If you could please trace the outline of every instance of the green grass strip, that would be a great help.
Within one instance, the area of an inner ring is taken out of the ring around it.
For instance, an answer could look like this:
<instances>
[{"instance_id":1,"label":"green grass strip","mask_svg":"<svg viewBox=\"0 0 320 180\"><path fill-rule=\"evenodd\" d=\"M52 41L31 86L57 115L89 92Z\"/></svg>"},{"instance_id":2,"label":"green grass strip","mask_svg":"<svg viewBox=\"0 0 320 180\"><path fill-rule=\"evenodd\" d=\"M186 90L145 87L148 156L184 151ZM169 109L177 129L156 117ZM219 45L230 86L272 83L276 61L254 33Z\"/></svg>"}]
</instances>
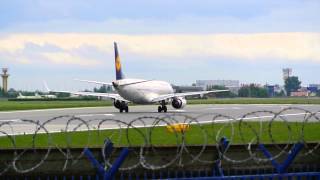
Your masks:
<instances>
[{"instance_id":1,"label":"green grass strip","mask_svg":"<svg viewBox=\"0 0 320 180\"><path fill-rule=\"evenodd\" d=\"M232 144L245 144L252 141L255 142L258 134L261 143L279 143L296 142L303 139L307 142L320 142L320 122L306 123L293 123L273 122L269 130L269 122L263 122L261 125L260 122L242 122L240 125L238 121L237 123L216 124L198 125L191 125L189 130L184 134L185 142L188 145L216 144L216 139L219 139L224 136L231 140ZM92 147L101 147L101 146L106 138L110 138L116 146L131 146L151 145L149 144L160 146L172 146L179 145L183 142L182 133L169 133L166 127L155 127L153 128L126 129L116 130L95 130L82 132L56 133L50 134L51 140L51 144L49 143L47 134L38 134L35 138L35 147L45 148L49 146L68 147L83 147L87 146ZM15 137L16 143L16 147L21 148L31 148L33 143L31 135L20 135ZM0 137L0 148L13 148L13 145L8 137ZM273 140L268 136L271 132Z\"/></svg>"},{"instance_id":2,"label":"green grass strip","mask_svg":"<svg viewBox=\"0 0 320 180\"><path fill-rule=\"evenodd\" d=\"M88 107L94 107L109 106L113 105L111 101L0 101L0 111L20 110L25 110L44 109L63 108L69 108Z\"/></svg>"},{"instance_id":3,"label":"green grass strip","mask_svg":"<svg viewBox=\"0 0 320 180\"><path fill-rule=\"evenodd\" d=\"M220 98L204 99L206 100L200 99L188 100L188 104L320 104L320 98L294 98L288 97L290 98Z\"/></svg>"}]
</instances>

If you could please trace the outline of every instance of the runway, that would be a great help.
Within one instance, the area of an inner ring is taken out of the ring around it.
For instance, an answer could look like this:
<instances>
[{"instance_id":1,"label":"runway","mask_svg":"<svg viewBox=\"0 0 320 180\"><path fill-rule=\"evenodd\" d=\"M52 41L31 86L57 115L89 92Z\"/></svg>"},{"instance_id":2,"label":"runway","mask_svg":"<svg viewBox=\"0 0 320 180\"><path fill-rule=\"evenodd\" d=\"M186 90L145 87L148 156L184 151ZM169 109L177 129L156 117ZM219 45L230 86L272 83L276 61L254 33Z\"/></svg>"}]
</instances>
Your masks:
<instances>
[{"instance_id":1,"label":"runway","mask_svg":"<svg viewBox=\"0 0 320 180\"><path fill-rule=\"evenodd\" d=\"M224 104L222 105L187 105L184 109L180 110L173 109L170 105L167 113L157 113L157 105L130 106L129 113L120 113L115 107L106 107L75 108L61 109L35 110L25 111L18 111L0 112L0 123L4 125L0 126L0 130L4 131L9 134L18 134L34 132L36 125L25 120L39 121L40 124L46 123L45 126L48 131L53 132L60 131L66 128L66 122L73 116L86 121L93 120L90 123L90 129L95 129L99 120L106 119L113 119L128 123L138 118L143 118L144 124L139 121L135 122L134 126L144 126L152 125L155 117L167 118L172 117L179 122L192 121L192 118L195 118L197 123L206 123L211 122L214 116L219 114L224 115L214 120L217 122L225 122L231 120L238 120L243 119L249 121L269 121L275 116L272 112L277 113L285 109L276 120L299 121L303 121L307 114L305 110L316 113L320 110L320 105L284 105L264 104L258 105L254 104L246 105L235 104L229 105ZM101 128L116 128L120 125L111 121L104 124ZM81 121L74 121L74 124L70 123L69 129L76 127ZM48 120L61 116L70 116L60 118L47 122ZM80 129L84 130L88 128L83 125ZM309 121L319 121L311 117ZM288 108L292 108L294 109L285 110Z\"/></svg>"}]
</instances>

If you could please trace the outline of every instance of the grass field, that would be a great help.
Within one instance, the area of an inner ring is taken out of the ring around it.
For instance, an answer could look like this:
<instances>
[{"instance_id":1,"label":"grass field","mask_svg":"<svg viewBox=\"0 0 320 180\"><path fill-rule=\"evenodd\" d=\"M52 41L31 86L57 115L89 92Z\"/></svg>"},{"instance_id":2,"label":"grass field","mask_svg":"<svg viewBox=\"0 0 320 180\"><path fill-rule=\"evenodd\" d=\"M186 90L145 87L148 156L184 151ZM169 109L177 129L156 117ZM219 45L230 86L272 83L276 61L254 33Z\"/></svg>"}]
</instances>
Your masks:
<instances>
[{"instance_id":1,"label":"grass field","mask_svg":"<svg viewBox=\"0 0 320 180\"><path fill-rule=\"evenodd\" d=\"M116 146L125 146L132 145L134 146L148 144L163 146L178 145L182 143L182 133L171 133L164 127L156 127L154 128L145 128L135 129L109 130L79 132L59 133L50 133L51 143L49 143L47 134L38 134L35 138L35 147L47 147L50 145L53 147L57 146L60 147L82 147L88 146L93 147L100 147L108 136L113 141ZM273 142L269 136L268 123L262 123L262 129L260 132L260 126L259 122L242 122L240 132L239 123L233 123L234 130L230 124L201 125L191 125L189 130L186 132L184 137L186 144L191 145L212 144L216 144L216 140L224 136L231 140L232 144L241 144L249 142L257 136L254 134L259 134L260 142L267 143ZM302 123L290 123L286 124L281 122L273 122L270 131L275 143L297 142L301 137ZM304 125L304 140L308 142L320 142L320 123L308 123ZM20 135L15 137L16 141L16 147L22 148L31 147L32 145L32 135ZM1 148L12 148L13 146L9 138L7 137L1 137L0 142ZM290 126L291 131L288 130L288 126ZM232 131L234 135L231 137ZM148 139L147 143L145 139Z\"/></svg>"},{"instance_id":2,"label":"grass field","mask_svg":"<svg viewBox=\"0 0 320 180\"><path fill-rule=\"evenodd\" d=\"M320 98L294 98L291 97L287 98L214 98L202 100L203 99L197 100L188 100L188 104L320 104Z\"/></svg>"},{"instance_id":3,"label":"grass field","mask_svg":"<svg viewBox=\"0 0 320 180\"><path fill-rule=\"evenodd\" d=\"M89 100L91 101L87 101L83 100L85 101L0 101L0 111L20 110L44 109L61 108L65 108L84 107L94 107L107 106L111 106L113 102L109 101L95 101Z\"/></svg>"},{"instance_id":4,"label":"grass field","mask_svg":"<svg viewBox=\"0 0 320 180\"><path fill-rule=\"evenodd\" d=\"M100 101L96 100L84 101L86 100L80 101L23 101L8 101L4 100L0 102L0 111L21 110L43 109L60 108L88 107L112 106L112 101ZM218 98L212 99L196 99L188 100L188 104L320 104L320 98Z\"/></svg>"}]
</instances>

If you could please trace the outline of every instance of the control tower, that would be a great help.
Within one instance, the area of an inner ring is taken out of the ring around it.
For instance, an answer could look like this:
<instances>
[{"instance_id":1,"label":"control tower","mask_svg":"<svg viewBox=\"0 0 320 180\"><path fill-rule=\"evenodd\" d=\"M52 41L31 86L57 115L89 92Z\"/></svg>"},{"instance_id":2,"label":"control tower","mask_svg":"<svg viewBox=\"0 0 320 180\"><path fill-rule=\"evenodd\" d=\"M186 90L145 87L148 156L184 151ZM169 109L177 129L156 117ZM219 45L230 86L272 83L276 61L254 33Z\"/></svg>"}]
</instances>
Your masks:
<instances>
[{"instance_id":1,"label":"control tower","mask_svg":"<svg viewBox=\"0 0 320 180\"><path fill-rule=\"evenodd\" d=\"M3 81L2 86L3 84L3 92L6 93L8 92L8 80L9 74L7 74L8 69L6 68L2 68L3 75L2 73L1 76Z\"/></svg>"}]
</instances>

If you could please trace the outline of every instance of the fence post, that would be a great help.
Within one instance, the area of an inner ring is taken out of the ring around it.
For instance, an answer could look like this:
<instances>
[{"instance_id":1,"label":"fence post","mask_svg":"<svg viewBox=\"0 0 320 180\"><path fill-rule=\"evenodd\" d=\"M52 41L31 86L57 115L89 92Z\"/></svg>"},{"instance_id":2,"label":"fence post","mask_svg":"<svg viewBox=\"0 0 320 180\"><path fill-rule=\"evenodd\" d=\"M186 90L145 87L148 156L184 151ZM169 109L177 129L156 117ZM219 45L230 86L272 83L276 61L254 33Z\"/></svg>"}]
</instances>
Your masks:
<instances>
[{"instance_id":1,"label":"fence post","mask_svg":"<svg viewBox=\"0 0 320 180\"><path fill-rule=\"evenodd\" d=\"M282 164L277 163L273 157L272 156L270 152L265 148L263 144L259 144L259 148L268 159L271 160L272 165L275 167L278 173L284 173L291 164L297 155L302 149L304 146L304 144L300 142L299 142L295 144L294 144L293 148L290 150L289 154L285 160Z\"/></svg>"},{"instance_id":2,"label":"fence post","mask_svg":"<svg viewBox=\"0 0 320 180\"><path fill-rule=\"evenodd\" d=\"M280 168L279 164L274 160L276 159L273 159L273 157L269 151L267 150L263 144L259 144L259 148L263 153L271 162L273 166L279 174L280 170Z\"/></svg>"},{"instance_id":3,"label":"fence post","mask_svg":"<svg viewBox=\"0 0 320 180\"><path fill-rule=\"evenodd\" d=\"M230 142L229 141L226 137L222 137L219 142L219 147L218 145L219 152L219 156L218 160L215 164L214 173L214 175L219 176L224 176L222 166L222 162L223 156L226 151L228 147Z\"/></svg>"},{"instance_id":4,"label":"fence post","mask_svg":"<svg viewBox=\"0 0 320 180\"><path fill-rule=\"evenodd\" d=\"M287 158L280 167L280 173L284 173L286 170L291 164L297 155L302 149L304 146L304 144L300 142L295 144L294 145L292 149L291 149Z\"/></svg>"},{"instance_id":5,"label":"fence post","mask_svg":"<svg viewBox=\"0 0 320 180\"><path fill-rule=\"evenodd\" d=\"M123 150L122 150L120 155L119 156L113 164L108 172L107 171L104 177L106 177L103 179L107 180L112 179L117 171L118 171L119 168L122 164L126 158L128 156L129 152L128 148L123 148Z\"/></svg>"},{"instance_id":6,"label":"fence post","mask_svg":"<svg viewBox=\"0 0 320 180\"><path fill-rule=\"evenodd\" d=\"M93 166L94 167L95 167L100 175L100 176L104 177L103 176L105 172L105 171L101 164L97 161L91 151L87 148L85 148L84 151L84 153L89 160Z\"/></svg>"},{"instance_id":7,"label":"fence post","mask_svg":"<svg viewBox=\"0 0 320 180\"><path fill-rule=\"evenodd\" d=\"M91 151L87 148L85 148L84 151L84 153L91 163L97 170L99 175L105 179L108 180L113 179L115 174L124 161L128 155L129 153L129 149L124 147L119 156L116 160L112 165L110 169L111 170L106 171L102 165L98 161L94 156ZM111 153L113 148L113 144L108 138L105 142L103 150L104 154L104 158L108 159L111 155Z\"/></svg>"}]
</instances>

